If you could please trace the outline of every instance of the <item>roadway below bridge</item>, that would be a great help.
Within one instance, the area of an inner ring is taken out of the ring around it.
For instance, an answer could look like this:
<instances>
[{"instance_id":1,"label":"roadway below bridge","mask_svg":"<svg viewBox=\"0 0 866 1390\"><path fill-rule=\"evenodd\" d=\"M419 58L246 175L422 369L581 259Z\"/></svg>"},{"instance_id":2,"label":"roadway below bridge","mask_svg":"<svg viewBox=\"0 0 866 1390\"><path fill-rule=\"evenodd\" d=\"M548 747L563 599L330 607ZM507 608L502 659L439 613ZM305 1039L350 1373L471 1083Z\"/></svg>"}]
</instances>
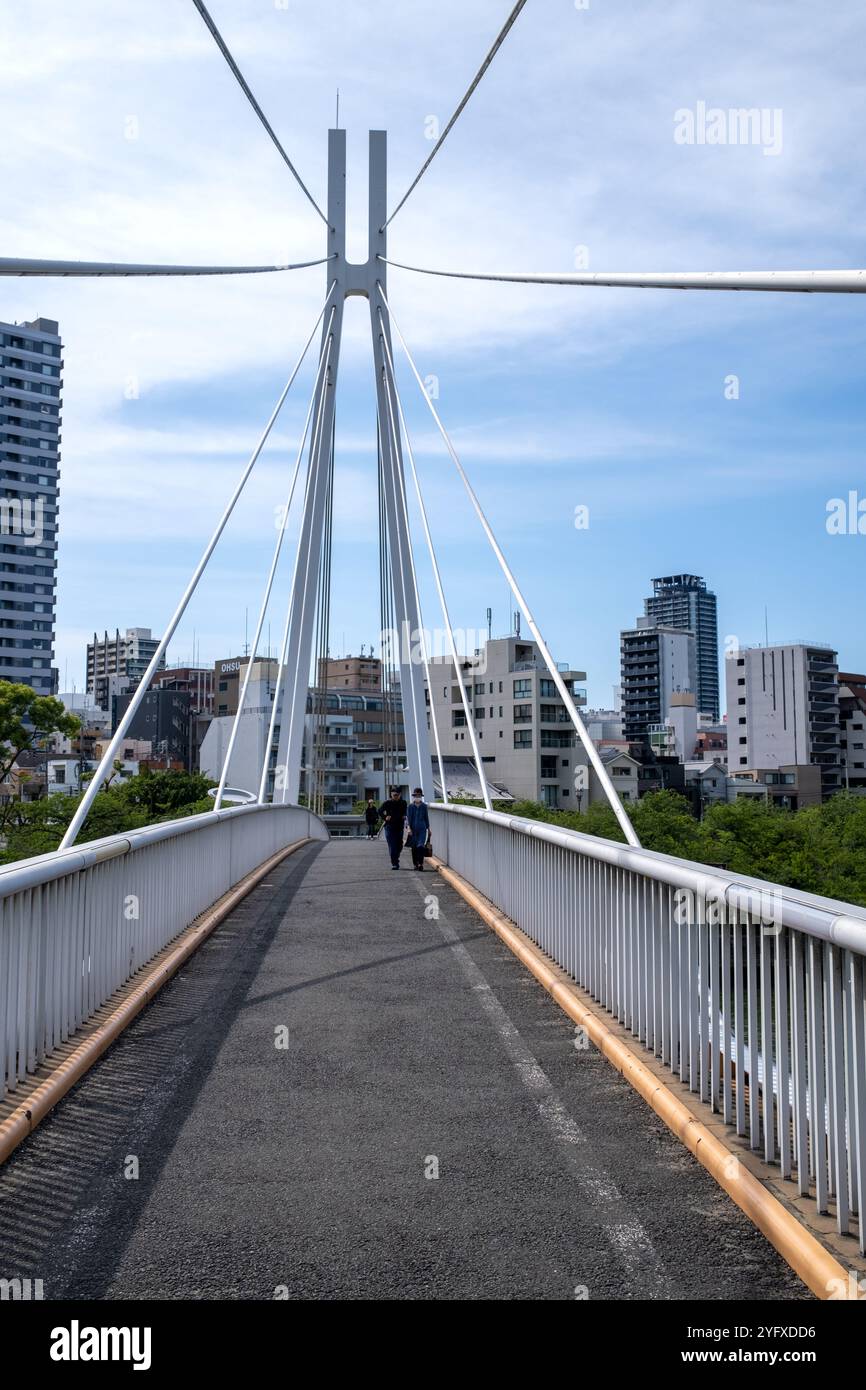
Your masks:
<instances>
[{"instance_id":1,"label":"roadway below bridge","mask_svg":"<svg viewBox=\"0 0 866 1390\"><path fill-rule=\"evenodd\" d=\"M0 1171L0 1276L41 1278L47 1299L343 1299L786 1299L811 1297L780 1257L595 1048L575 1048L575 1026L438 873L391 872L383 841L335 840L292 854L251 893Z\"/></svg>"}]
</instances>

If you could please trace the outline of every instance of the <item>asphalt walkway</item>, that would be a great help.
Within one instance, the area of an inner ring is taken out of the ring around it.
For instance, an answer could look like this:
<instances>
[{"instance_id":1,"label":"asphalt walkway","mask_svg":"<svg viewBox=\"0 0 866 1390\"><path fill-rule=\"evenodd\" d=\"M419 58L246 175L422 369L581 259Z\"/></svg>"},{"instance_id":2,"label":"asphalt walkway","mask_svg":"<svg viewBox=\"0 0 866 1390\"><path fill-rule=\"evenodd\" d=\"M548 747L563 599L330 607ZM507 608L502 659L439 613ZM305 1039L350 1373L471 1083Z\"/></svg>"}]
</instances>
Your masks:
<instances>
[{"instance_id":1,"label":"asphalt walkway","mask_svg":"<svg viewBox=\"0 0 866 1390\"><path fill-rule=\"evenodd\" d=\"M383 841L335 840L294 854L252 892L96 1066L0 1171L0 1276L42 1278L46 1298L300 1298L783 1299L810 1296L773 1249L595 1049L575 1049L574 1027L535 980L435 872L390 871Z\"/></svg>"}]
</instances>

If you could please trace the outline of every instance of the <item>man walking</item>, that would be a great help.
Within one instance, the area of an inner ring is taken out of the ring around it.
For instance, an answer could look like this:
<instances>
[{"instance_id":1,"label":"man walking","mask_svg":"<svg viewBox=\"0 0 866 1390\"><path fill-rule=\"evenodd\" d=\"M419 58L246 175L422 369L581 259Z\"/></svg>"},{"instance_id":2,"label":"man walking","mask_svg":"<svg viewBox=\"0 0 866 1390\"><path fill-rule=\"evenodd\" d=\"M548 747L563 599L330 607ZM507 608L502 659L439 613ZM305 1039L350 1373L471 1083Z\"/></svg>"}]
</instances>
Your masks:
<instances>
[{"instance_id":1,"label":"man walking","mask_svg":"<svg viewBox=\"0 0 866 1390\"><path fill-rule=\"evenodd\" d=\"M389 799L384 802L379 811L380 816L384 822L384 828L390 856L392 870L400 870L399 858L403 845L404 826L408 808L399 787L392 787Z\"/></svg>"},{"instance_id":2,"label":"man walking","mask_svg":"<svg viewBox=\"0 0 866 1390\"><path fill-rule=\"evenodd\" d=\"M413 868L418 871L423 871L423 863L425 856L425 849L430 836L429 808L424 800L422 788L416 787L412 794L412 803L408 806L407 817L409 832L407 842L411 848Z\"/></svg>"},{"instance_id":3,"label":"man walking","mask_svg":"<svg viewBox=\"0 0 866 1390\"><path fill-rule=\"evenodd\" d=\"M379 812L376 807L374 798L370 797L367 802L365 810L365 817L367 828L367 839L373 839L376 837L379 817Z\"/></svg>"}]
</instances>

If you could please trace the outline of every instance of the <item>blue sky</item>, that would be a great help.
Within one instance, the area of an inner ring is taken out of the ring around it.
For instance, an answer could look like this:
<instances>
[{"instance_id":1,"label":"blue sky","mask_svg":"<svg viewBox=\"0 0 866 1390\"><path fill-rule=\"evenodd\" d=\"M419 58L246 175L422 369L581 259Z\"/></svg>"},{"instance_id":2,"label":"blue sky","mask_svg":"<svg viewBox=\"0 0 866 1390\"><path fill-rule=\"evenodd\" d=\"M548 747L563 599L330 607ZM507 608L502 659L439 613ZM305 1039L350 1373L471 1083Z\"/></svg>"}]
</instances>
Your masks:
<instances>
[{"instance_id":1,"label":"blue sky","mask_svg":"<svg viewBox=\"0 0 866 1390\"><path fill-rule=\"evenodd\" d=\"M439 408L555 656L587 670L590 703L608 704L618 673L618 632L640 613L651 576L685 570L704 574L719 596L720 638L762 641L766 604L771 640L816 639L838 646L842 666L866 667L866 641L859 613L866 537L826 534L827 500L865 489L864 298L550 288L428 279L393 270L389 296L423 373L439 377ZM582 245L592 270L852 268L866 264L862 163L864 14L860 0L820 8L801 0L667 2L530 0L482 86L391 230L391 256L426 266L508 270L570 270ZM2 281L0 318L57 317L66 346L57 658L63 685L82 684L85 640L93 628L142 625L162 630L322 303L324 273L312 271L228 281ZM0 25L4 143L0 255L253 263L313 258L321 253L320 225L254 118L190 2L49 1L6 11ZM314 195L325 198L325 149L337 85L349 143L349 255L365 256L367 130L389 130L392 204L427 155L426 118L446 120L508 9L507 0L321 6L305 0L213 0L210 10ZM378 636L374 411L366 304L349 301L339 396L332 651L356 650ZM169 652L170 659L211 661L241 650L246 609L253 627L311 380L309 362ZM483 629L490 604L496 632L508 625L507 591L405 366L397 364L456 627ZM676 144L675 111L697 105L781 109L783 149ZM419 568L427 623L439 621L418 530ZM281 625L289 551L272 620L272 641ZM590 507L589 529L573 527L576 505ZM724 399L727 375L739 377L739 400Z\"/></svg>"}]
</instances>

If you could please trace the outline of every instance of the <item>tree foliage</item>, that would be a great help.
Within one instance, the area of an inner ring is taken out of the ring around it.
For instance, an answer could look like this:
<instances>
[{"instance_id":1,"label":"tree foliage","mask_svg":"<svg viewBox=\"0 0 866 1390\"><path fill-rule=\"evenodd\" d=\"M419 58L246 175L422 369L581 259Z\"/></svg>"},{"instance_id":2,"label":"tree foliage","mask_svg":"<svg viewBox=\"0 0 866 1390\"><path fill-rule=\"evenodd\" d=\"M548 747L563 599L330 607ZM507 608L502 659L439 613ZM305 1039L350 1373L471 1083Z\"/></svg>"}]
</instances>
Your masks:
<instances>
[{"instance_id":1,"label":"tree foliage","mask_svg":"<svg viewBox=\"0 0 866 1390\"><path fill-rule=\"evenodd\" d=\"M643 847L725 870L728 874L749 876L866 906L866 797L841 791L821 805L788 812L752 796L710 806L700 823L693 817L688 801L673 791L652 792L627 808ZM625 838L609 804L595 803L582 813L551 808L537 802L520 801L512 803L495 802L495 810L622 842ZM477 799L462 804L482 805Z\"/></svg>"},{"instance_id":2,"label":"tree foliage","mask_svg":"<svg viewBox=\"0 0 866 1390\"><path fill-rule=\"evenodd\" d=\"M78 839L82 842L137 829L155 823L213 810L214 802L206 793L215 784L203 774L143 769L137 776L112 782L98 792ZM0 854L0 862L7 863L56 850L77 808L79 798L58 794L33 802L15 803L5 833L5 847Z\"/></svg>"}]
</instances>

